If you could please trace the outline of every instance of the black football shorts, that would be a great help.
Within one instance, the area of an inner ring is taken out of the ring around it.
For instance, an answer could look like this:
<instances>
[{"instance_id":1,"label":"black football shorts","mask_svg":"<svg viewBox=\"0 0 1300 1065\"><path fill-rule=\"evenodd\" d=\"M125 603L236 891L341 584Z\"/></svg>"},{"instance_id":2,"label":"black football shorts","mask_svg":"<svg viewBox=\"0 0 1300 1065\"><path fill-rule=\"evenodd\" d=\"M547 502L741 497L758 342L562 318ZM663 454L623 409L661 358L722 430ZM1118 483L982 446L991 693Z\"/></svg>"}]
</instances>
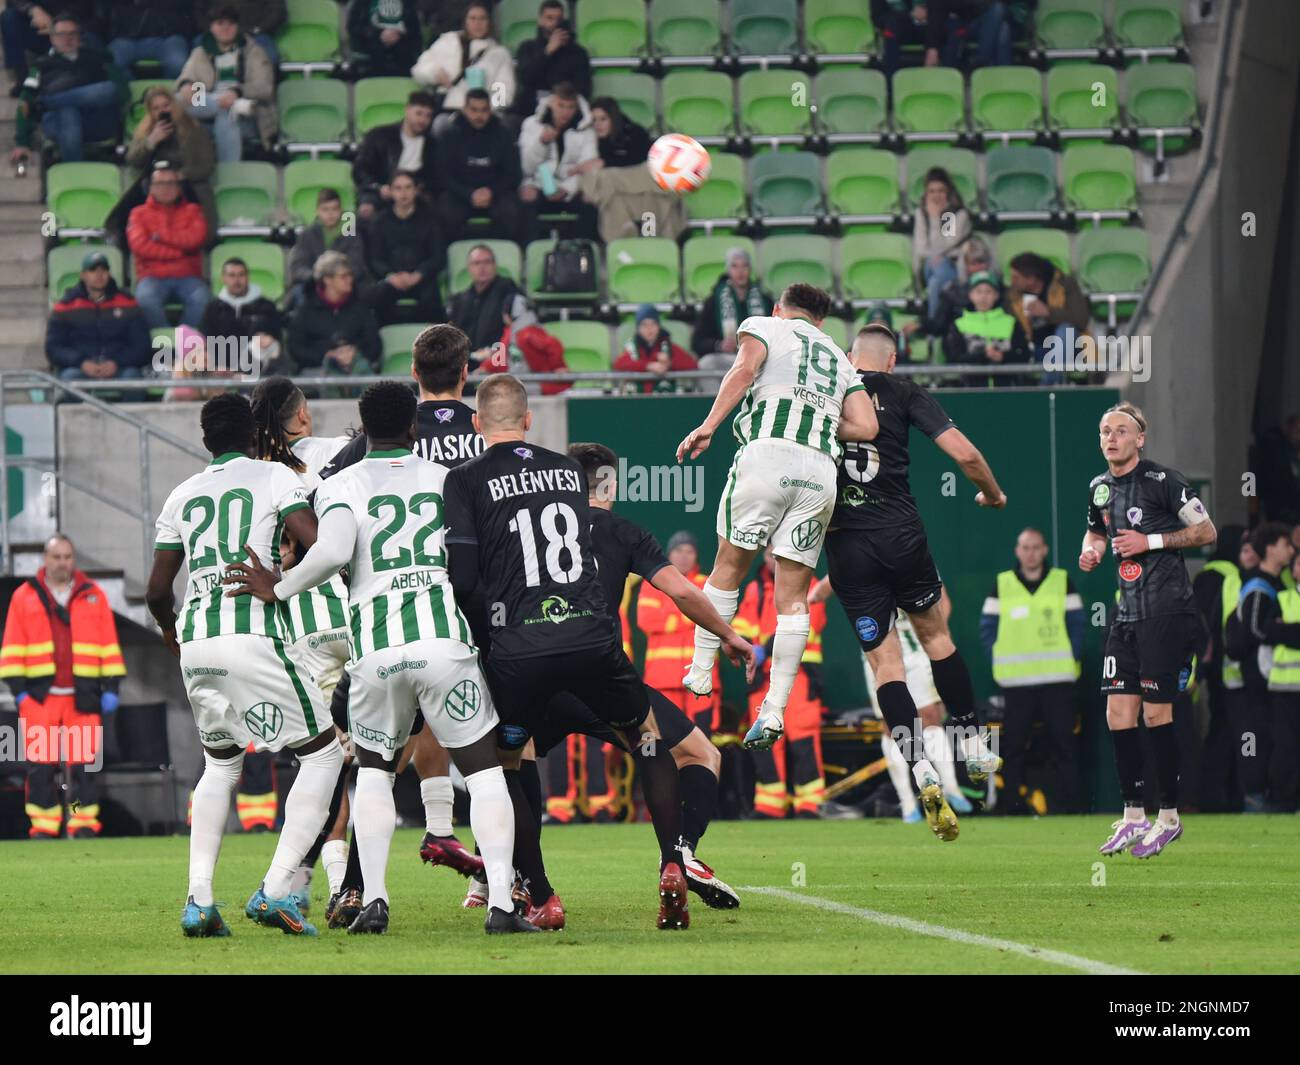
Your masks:
<instances>
[{"instance_id":1,"label":"black football shorts","mask_svg":"<svg viewBox=\"0 0 1300 1065\"><path fill-rule=\"evenodd\" d=\"M626 741L621 734L604 722L584 703L567 690L553 697L532 735L537 756L542 757L571 734L584 734L626 750ZM675 748L695 727L689 717L669 699L657 690L646 686L645 690L650 702L662 740L669 750Z\"/></svg>"},{"instance_id":2,"label":"black football shorts","mask_svg":"<svg viewBox=\"0 0 1300 1065\"><path fill-rule=\"evenodd\" d=\"M910 614L923 612L940 601L942 582L930 552L924 529L917 524L886 531L869 532L846 528L830 531L825 540L829 576L835 593L843 606L864 650L872 650L879 646L893 626L898 607Z\"/></svg>"},{"instance_id":3,"label":"black football shorts","mask_svg":"<svg viewBox=\"0 0 1300 1065\"><path fill-rule=\"evenodd\" d=\"M1101 690L1103 694L1139 695L1147 703L1170 703L1190 685L1196 655L1202 642L1202 627L1198 617L1191 613L1177 613L1135 621L1113 622L1108 633L1103 657Z\"/></svg>"}]
</instances>

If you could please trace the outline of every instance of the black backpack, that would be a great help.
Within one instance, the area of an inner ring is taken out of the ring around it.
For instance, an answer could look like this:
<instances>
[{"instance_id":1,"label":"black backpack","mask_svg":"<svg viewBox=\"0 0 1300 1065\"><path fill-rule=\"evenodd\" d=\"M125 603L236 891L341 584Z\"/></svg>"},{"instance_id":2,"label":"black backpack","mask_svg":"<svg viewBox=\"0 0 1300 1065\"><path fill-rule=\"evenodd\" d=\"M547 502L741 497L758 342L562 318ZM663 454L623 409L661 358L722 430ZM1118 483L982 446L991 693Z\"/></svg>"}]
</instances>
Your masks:
<instances>
[{"instance_id":1,"label":"black backpack","mask_svg":"<svg viewBox=\"0 0 1300 1065\"><path fill-rule=\"evenodd\" d=\"M549 293L587 293L596 291L595 264L597 258L590 242L582 240L563 240L556 243L553 249L545 255L542 289Z\"/></svg>"}]
</instances>

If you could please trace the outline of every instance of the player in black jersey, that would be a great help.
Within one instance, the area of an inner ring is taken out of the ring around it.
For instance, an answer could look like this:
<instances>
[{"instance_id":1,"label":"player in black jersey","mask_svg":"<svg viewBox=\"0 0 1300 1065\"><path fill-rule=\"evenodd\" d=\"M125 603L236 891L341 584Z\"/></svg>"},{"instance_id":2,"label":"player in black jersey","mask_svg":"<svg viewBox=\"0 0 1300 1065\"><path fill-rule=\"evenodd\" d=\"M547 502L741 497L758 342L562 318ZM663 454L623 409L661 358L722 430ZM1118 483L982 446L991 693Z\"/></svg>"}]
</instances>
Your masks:
<instances>
[{"instance_id":1,"label":"player in black jersey","mask_svg":"<svg viewBox=\"0 0 1300 1065\"><path fill-rule=\"evenodd\" d=\"M952 640L944 612L939 606L943 588L908 481L910 429L915 426L956 462L979 490L974 500L979 506L1004 507L1007 501L982 454L954 424L937 401L911 380L890 374L896 360L896 339L888 327L873 323L859 331L849 355L876 409L880 430L872 442L846 445L837 478L837 500L826 542L830 582L854 627L876 679L878 705L893 738L912 767L929 825L942 840L954 840L959 833L957 819L944 795L938 772L926 758L916 707L906 685L901 646L894 625L897 608L903 608L930 660L936 690L948 711L953 732L966 756L967 774L979 784L1002 763L983 743L969 670Z\"/></svg>"},{"instance_id":2,"label":"player in black jersey","mask_svg":"<svg viewBox=\"0 0 1300 1065\"><path fill-rule=\"evenodd\" d=\"M1102 683L1125 810L1100 852L1109 855L1131 848L1135 857L1153 857L1183 834L1177 811L1178 743L1173 724L1173 699L1190 681L1194 656L1205 640L1181 550L1214 542L1218 535L1203 504L1181 473L1142 458L1147 423L1141 411L1130 403L1121 403L1105 412L1100 423L1100 444L1109 469L1090 481L1087 523L1079 564L1084 573L1096 569L1109 545L1118 561L1119 609L1106 641ZM1137 728L1140 707L1154 748L1161 808L1154 824L1147 820L1143 799L1143 757Z\"/></svg>"},{"instance_id":3,"label":"player in black jersey","mask_svg":"<svg viewBox=\"0 0 1300 1065\"><path fill-rule=\"evenodd\" d=\"M444 489L449 568L458 603L480 598L492 636L486 671L502 722L500 739L505 750L518 752L542 728L550 702L563 692L575 697L621 738L626 749L642 748L641 768L646 802L652 810L661 853L659 928L686 928L686 882L677 848L682 834L682 810L676 765L665 743L649 743L657 729L646 689L623 651L616 621L597 572L585 473L575 460L525 441L531 422L525 389L512 375L502 374L479 386L475 424L489 445L483 454L449 473ZM738 664L752 665L752 648L718 619L724 651ZM516 833L516 864L522 868L541 869L540 848ZM516 784L516 824L530 825L536 820Z\"/></svg>"}]
</instances>

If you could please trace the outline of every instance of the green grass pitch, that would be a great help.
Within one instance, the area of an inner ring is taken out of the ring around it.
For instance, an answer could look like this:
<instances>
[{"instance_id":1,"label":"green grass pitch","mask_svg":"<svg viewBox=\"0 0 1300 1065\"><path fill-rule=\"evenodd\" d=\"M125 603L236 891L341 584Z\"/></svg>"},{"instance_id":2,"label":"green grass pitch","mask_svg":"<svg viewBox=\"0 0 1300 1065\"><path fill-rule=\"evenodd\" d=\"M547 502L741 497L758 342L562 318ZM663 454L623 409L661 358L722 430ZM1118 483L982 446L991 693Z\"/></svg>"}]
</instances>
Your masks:
<instances>
[{"instance_id":1,"label":"green grass pitch","mask_svg":"<svg viewBox=\"0 0 1300 1065\"><path fill-rule=\"evenodd\" d=\"M1300 970L1300 861L1300 816L1189 816L1184 837L1159 858L1144 863L1127 855L1102 861L1096 853L1111 818L967 819L958 842L942 845L921 825L881 822L718 823L711 827L700 852L732 886L766 887L786 894L745 893L738 911L711 911L692 895L690 931L657 932L656 855L648 825L552 827L543 832L549 872L569 911L569 929L555 934L489 938L482 933L483 912L460 909L465 881L448 870L424 867L416 855L420 832L399 831L388 871L393 920L387 937L354 937L326 930L318 939L295 939L251 925L241 914L273 851L274 835L228 837L217 872L217 896L234 934L225 940L186 940L178 926L187 873L186 838L0 843L0 972L75 973L776 973L1059 973L1124 969L1147 973L1294 973ZM326 884L318 867L311 918L323 916ZM926 923L936 935L885 914Z\"/></svg>"}]
</instances>

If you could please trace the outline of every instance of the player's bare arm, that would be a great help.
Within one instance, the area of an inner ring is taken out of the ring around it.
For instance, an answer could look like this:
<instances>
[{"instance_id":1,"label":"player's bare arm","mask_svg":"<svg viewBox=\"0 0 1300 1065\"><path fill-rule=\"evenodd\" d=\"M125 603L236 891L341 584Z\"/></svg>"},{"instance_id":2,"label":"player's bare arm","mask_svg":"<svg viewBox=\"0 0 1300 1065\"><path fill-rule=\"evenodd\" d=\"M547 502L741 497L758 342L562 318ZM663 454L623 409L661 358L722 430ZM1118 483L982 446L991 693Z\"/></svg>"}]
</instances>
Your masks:
<instances>
[{"instance_id":1,"label":"player's bare arm","mask_svg":"<svg viewBox=\"0 0 1300 1065\"><path fill-rule=\"evenodd\" d=\"M175 629L177 619L173 592L174 582L184 559L184 552L177 550L156 550L146 592L146 604L162 633L165 645L174 656L179 657L180 651Z\"/></svg>"},{"instance_id":2,"label":"player's bare arm","mask_svg":"<svg viewBox=\"0 0 1300 1065\"><path fill-rule=\"evenodd\" d=\"M1119 558L1130 558L1157 549L1177 550L1198 547L1213 543L1217 538L1217 531L1212 521L1208 519L1175 531L1162 534L1146 534L1130 529L1117 533L1112 542L1113 549Z\"/></svg>"},{"instance_id":3,"label":"player's bare arm","mask_svg":"<svg viewBox=\"0 0 1300 1065\"><path fill-rule=\"evenodd\" d=\"M723 652L734 665L745 667L747 681L752 681L756 668L754 648L728 625L700 589L673 566L664 566L650 578L650 583L672 599L684 615L721 639Z\"/></svg>"},{"instance_id":4,"label":"player's bare arm","mask_svg":"<svg viewBox=\"0 0 1300 1065\"><path fill-rule=\"evenodd\" d=\"M688 454L691 459L696 458L708 448L713 435L751 387L768 353L762 341L750 335L742 335L735 361L722 380L714 403L705 421L682 441L676 452L677 461L681 463Z\"/></svg>"},{"instance_id":5,"label":"player's bare arm","mask_svg":"<svg viewBox=\"0 0 1300 1065\"><path fill-rule=\"evenodd\" d=\"M875 439L879 431L879 424L873 401L865 390L857 390L844 398L838 430L838 438L848 441L869 441Z\"/></svg>"},{"instance_id":6,"label":"player's bare arm","mask_svg":"<svg viewBox=\"0 0 1300 1065\"><path fill-rule=\"evenodd\" d=\"M935 438L935 444L959 465L963 473L979 490L975 499L978 505L999 508L1006 506L1007 499L998 484L991 469L982 454L964 434L954 426L945 430Z\"/></svg>"}]
</instances>

